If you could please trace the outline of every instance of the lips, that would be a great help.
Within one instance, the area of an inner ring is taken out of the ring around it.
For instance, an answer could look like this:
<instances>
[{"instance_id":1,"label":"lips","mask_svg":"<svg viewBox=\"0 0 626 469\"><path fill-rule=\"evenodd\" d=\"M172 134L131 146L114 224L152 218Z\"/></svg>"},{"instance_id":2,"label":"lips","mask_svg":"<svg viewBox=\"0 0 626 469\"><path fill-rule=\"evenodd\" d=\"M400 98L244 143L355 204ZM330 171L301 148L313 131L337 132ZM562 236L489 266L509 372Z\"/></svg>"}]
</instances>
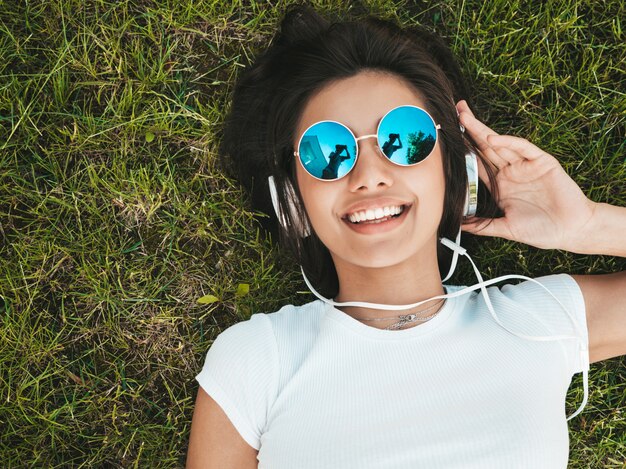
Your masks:
<instances>
[{"instance_id":1,"label":"lips","mask_svg":"<svg viewBox=\"0 0 626 469\"><path fill-rule=\"evenodd\" d=\"M405 205L387 205L387 206L364 210L357 211L350 213L345 216L351 223L379 223L388 220L389 218L398 216L405 210Z\"/></svg>"},{"instance_id":2,"label":"lips","mask_svg":"<svg viewBox=\"0 0 626 469\"><path fill-rule=\"evenodd\" d=\"M413 205L409 203L400 203L397 201L379 201L375 204L372 203L356 205L341 218L351 230L361 234L369 234L382 233L394 229L402 224L406 218L408 213Z\"/></svg>"}]
</instances>

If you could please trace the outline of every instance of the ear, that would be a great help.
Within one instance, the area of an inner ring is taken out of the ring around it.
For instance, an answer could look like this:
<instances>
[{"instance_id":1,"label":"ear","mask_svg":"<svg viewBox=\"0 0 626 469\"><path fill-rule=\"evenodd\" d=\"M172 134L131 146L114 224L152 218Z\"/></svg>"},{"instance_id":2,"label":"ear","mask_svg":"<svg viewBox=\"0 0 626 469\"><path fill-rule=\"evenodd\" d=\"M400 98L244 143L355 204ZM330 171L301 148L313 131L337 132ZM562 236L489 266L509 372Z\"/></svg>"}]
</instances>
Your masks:
<instances>
[{"instance_id":1,"label":"ear","mask_svg":"<svg viewBox=\"0 0 626 469\"><path fill-rule=\"evenodd\" d=\"M311 233L311 228L307 219L301 220L298 216L298 212L295 205L297 198L294 188L289 181L286 181L285 190L287 197L287 206L291 217L295 222L295 227L296 231L300 237L308 237ZM288 229L288 219L282 211L280 206L276 184L273 176L268 176L268 183L273 207L280 224L284 229Z\"/></svg>"}]
</instances>

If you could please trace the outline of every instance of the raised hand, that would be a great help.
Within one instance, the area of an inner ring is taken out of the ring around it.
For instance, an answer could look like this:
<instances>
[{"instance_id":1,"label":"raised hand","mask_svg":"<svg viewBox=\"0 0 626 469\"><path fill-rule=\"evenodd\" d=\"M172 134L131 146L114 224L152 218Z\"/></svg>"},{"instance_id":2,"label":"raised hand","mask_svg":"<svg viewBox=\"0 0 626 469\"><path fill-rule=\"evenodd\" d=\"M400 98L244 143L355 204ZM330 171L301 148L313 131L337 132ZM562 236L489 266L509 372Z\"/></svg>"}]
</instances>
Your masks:
<instances>
[{"instance_id":1,"label":"raised hand","mask_svg":"<svg viewBox=\"0 0 626 469\"><path fill-rule=\"evenodd\" d=\"M469 218L462 226L462 230L479 235L496 236L543 248L554 248L580 252L581 238L591 224L597 204L588 199L555 158L523 138L500 135L476 119L465 101L460 101L457 105L462 125L477 144L479 149L495 170L499 193L498 204L504 213L504 217L495 219ZM479 176L491 191L484 166L479 159Z\"/></svg>"}]
</instances>

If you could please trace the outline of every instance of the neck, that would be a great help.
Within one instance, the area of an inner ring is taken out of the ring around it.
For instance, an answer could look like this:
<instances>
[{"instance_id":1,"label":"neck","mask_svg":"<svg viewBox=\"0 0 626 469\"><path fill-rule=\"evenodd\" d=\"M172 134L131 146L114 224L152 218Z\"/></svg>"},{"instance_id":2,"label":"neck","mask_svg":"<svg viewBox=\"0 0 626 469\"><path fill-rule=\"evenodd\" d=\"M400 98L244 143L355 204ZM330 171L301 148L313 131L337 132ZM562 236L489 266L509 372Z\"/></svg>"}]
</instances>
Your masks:
<instances>
[{"instance_id":1,"label":"neck","mask_svg":"<svg viewBox=\"0 0 626 469\"><path fill-rule=\"evenodd\" d=\"M393 305L411 304L444 294L444 290L437 262L436 255L431 255L424 257L420 256L392 266L380 267L364 267L344 263L339 259L334 259L340 287L338 294L335 298L336 302L355 301L360 301ZM382 329L397 321L399 315L416 313L419 317L419 312L430 308L425 317L437 312L442 303L436 304L442 300L433 300L418 307L401 311L391 311L362 307L340 307L342 311L358 320L374 318L389 318L389 320L373 321L364 321L368 325ZM414 323L410 326L418 325Z\"/></svg>"}]
</instances>

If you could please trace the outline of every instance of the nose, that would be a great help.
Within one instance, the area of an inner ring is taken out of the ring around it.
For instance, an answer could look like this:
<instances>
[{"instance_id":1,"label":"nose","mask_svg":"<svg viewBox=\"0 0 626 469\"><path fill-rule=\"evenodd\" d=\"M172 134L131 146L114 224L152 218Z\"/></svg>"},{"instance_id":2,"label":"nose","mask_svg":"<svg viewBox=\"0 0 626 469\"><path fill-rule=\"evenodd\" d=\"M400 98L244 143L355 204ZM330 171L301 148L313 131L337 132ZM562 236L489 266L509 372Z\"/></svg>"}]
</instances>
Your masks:
<instances>
[{"instance_id":1,"label":"nose","mask_svg":"<svg viewBox=\"0 0 626 469\"><path fill-rule=\"evenodd\" d=\"M372 136L362 137L358 139L359 150L357 160L355 166L348 175L349 188L353 192L379 189L385 187L391 187L393 183L393 165L388 162L383 154L377 144L377 140L373 134Z\"/></svg>"}]
</instances>

